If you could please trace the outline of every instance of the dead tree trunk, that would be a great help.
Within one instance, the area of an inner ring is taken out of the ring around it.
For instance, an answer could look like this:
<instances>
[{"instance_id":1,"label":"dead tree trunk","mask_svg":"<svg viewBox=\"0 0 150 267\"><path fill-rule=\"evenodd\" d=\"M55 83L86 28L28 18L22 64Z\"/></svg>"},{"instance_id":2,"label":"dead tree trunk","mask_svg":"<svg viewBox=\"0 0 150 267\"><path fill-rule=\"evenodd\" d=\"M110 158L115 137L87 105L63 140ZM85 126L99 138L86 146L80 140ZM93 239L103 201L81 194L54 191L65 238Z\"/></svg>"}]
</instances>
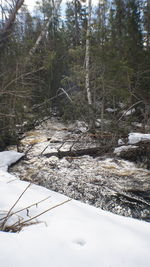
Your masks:
<instances>
[{"instance_id":1,"label":"dead tree trunk","mask_svg":"<svg viewBox=\"0 0 150 267\"><path fill-rule=\"evenodd\" d=\"M13 28L17 13L19 9L20 9L24 2L24 0L16 0L13 8L10 13L8 18L4 25L4 26L0 35L0 47L3 47L5 43L9 40L9 38L11 35Z\"/></svg>"},{"instance_id":2,"label":"dead tree trunk","mask_svg":"<svg viewBox=\"0 0 150 267\"><path fill-rule=\"evenodd\" d=\"M55 0L57 1L52 1L53 3L53 11L47 22L45 26L38 37L33 47L30 49L29 54L29 58L34 54L42 40L45 36L50 23L52 18L56 15L57 11L59 8L61 4L62 0Z\"/></svg>"}]
</instances>

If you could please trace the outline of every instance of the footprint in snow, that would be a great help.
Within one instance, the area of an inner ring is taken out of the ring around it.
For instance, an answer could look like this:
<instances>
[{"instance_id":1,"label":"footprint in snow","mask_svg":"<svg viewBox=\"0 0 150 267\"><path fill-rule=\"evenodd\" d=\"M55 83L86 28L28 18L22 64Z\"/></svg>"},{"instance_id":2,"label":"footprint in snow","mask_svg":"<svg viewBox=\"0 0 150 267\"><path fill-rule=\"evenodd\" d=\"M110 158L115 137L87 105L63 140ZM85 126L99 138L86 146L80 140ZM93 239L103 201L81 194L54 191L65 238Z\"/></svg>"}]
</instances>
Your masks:
<instances>
[{"instance_id":1,"label":"footprint in snow","mask_svg":"<svg viewBox=\"0 0 150 267\"><path fill-rule=\"evenodd\" d=\"M72 241L74 242L72 243L74 243L80 246L84 246L86 243L87 242L83 239L76 239Z\"/></svg>"}]
</instances>

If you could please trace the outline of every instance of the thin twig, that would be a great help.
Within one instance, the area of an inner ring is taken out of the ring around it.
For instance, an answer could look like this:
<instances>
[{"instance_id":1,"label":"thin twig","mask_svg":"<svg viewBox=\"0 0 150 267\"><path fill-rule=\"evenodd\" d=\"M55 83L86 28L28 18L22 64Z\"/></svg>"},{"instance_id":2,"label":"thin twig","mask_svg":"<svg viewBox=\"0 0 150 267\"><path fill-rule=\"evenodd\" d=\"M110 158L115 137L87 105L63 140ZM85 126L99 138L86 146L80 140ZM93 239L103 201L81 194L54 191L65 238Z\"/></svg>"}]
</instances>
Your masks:
<instances>
[{"instance_id":1,"label":"thin twig","mask_svg":"<svg viewBox=\"0 0 150 267\"><path fill-rule=\"evenodd\" d=\"M63 89L65 88L59 88L59 90L63 92L67 97L70 101L72 103L73 102L71 98L67 92L67 91Z\"/></svg>"},{"instance_id":2,"label":"thin twig","mask_svg":"<svg viewBox=\"0 0 150 267\"><path fill-rule=\"evenodd\" d=\"M1 230L3 231L5 227L5 225L9 217L11 212L16 205L27 190L31 185L31 183L30 183L21 194L14 204L10 209L7 214L6 219L5 217L3 224L2 222Z\"/></svg>"},{"instance_id":3,"label":"thin twig","mask_svg":"<svg viewBox=\"0 0 150 267\"><path fill-rule=\"evenodd\" d=\"M14 181L18 180L18 178L14 178L16 179L13 179L7 182L8 183L14 182Z\"/></svg>"},{"instance_id":4,"label":"thin twig","mask_svg":"<svg viewBox=\"0 0 150 267\"><path fill-rule=\"evenodd\" d=\"M38 109L39 108L49 102L58 98L63 95L64 95L64 91L61 90L62 92L58 94L53 97L52 97L41 103L35 106L33 106L32 110ZM72 87L66 91L68 91L68 92L75 89L74 85L73 87ZM57 93L59 90L58 88L58 90Z\"/></svg>"},{"instance_id":5,"label":"thin twig","mask_svg":"<svg viewBox=\"0 0 150 267\"><path fill-rule=\"evenodd\" d=\"M49 142L49 143L42 151L39 156L41 156L49 146L51 142L51 138Z\"/></svg>"},{"instance_id":6,"label":"thin twig","mask_svg":"<svg viewBox=\"0 0 150 267\"><path fill-rule=\"evenodd\" d=\"M34 206L36 206L41 203L45 201L51 197L49 196L35 203L30 205L15 212L11 213L10 217L11 216L14 215L18 213L28 209ZM3 220L8 217L7 214L6 216L0 219L0 221Z\"/></svg>"},{"instance_id":7,"label":"thin twig","mask_svg":"<svg viewBox=\"0 0 150 267\"><path fill-rule=\"evenodd\" d=\"M12 84L18 80L24 77L31 75L33 73L35 73L39 71L44 69L46 67L42 67L37 70L34 70L24 74L22 74L9 82L4 88L5 91L11 84Z\"/></svg>"},{"instance_id":8,"label":"thin twig","mask_svg":"<svg viewBox=\"0 0 150 267\"><path fill-rule=\"evenodd\" d=\"M138 104L144 102L141 100L135 103L126 110L118 120L118 123L122 118L123 117L124 117L126 113L130 110L135 106L138 105Z\"/></svg>"},{"instance_id":9,"label":"thin twig","mask_svg":"<svg viewBox=\"0 0 150 267\"><path fill-rule=\"evenodd\" d=\"M22 225L23 227L25 223L26 224L37 218L51 210L60 206L66 203L71 201L71 199L69 199L56 205L52 207L51 207L44 211L40 213L29 219L24 221L23 223L22 221ZM18 224L20 223L16 224L16 227L20 225Z\"/></svg>"}]
</instances>

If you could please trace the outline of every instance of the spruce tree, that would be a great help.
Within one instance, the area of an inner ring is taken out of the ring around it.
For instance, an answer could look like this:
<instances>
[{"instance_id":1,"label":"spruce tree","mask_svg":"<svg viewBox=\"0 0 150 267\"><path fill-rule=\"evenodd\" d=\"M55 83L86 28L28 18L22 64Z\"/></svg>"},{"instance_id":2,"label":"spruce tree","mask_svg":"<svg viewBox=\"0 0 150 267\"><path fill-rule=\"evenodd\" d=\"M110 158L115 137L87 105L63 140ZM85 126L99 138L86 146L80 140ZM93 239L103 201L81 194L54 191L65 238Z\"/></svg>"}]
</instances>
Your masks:
<instances>
[{"instance_id":1,"label":"spruce tree","mask_svg":"<svg viewBox=\"0 0 150 267\"><path fill-rule=\"evenodd\" d=\"M140 53L142 52L143 46L142 32L141 17L141 2L138 0L128 0L127 3L126 10L127 8L126 15L127 32L126 41L126 48L128 55L131 59L133 63L134 63L135 60L137 65L137 59L139 58L140 61Z\"/></svg>"},{"instance_id":2,"label":"spruce tree","mask_svg":"<svg viewBox=\"0 0 150 267\"><path fill-rule=\"evenodd\" d=\"M85 44L86 26L86 9L84 5L83 6L84 1L78 0L72 0L71 2L67 2L66 17L66 23L68 38L71 47L72 45L73 47L81 45L83 42L83 38Z\"/></svg>"}]
</instances>

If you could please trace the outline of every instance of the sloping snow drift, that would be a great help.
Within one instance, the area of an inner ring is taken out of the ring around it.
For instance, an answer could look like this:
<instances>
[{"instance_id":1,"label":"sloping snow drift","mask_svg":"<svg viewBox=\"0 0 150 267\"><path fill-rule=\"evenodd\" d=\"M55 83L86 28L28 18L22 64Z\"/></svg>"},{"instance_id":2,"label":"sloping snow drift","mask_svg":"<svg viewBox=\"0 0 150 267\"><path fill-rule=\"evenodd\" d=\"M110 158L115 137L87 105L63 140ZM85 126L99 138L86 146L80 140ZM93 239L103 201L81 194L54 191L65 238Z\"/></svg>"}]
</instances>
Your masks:
<instances>
[{"instance_id":1,"label":"sloping snow drift","mask_svg":"<svg viewBox=\"0 0 150 267\"><path fill-rule=\"evenodd\" d=\"M145 222L119 216L93 207L74 200L73 200L53 209L38 218L42 223L24 228L21 232L17 233L0 232L0 266L5 267L109 267L149 267L150 261L150 224ZM19 210L50 196L50 198L33 207L28 210L23 210L18 214L25 219L29 216L33 217L38 214L47 209L65 201L67 197L36 185L31 185L14 208L14 211ZM0 170L0 214L9 210L27 186L28 183L19 180L5 171Z\"/></svg>"}]
</instances>

